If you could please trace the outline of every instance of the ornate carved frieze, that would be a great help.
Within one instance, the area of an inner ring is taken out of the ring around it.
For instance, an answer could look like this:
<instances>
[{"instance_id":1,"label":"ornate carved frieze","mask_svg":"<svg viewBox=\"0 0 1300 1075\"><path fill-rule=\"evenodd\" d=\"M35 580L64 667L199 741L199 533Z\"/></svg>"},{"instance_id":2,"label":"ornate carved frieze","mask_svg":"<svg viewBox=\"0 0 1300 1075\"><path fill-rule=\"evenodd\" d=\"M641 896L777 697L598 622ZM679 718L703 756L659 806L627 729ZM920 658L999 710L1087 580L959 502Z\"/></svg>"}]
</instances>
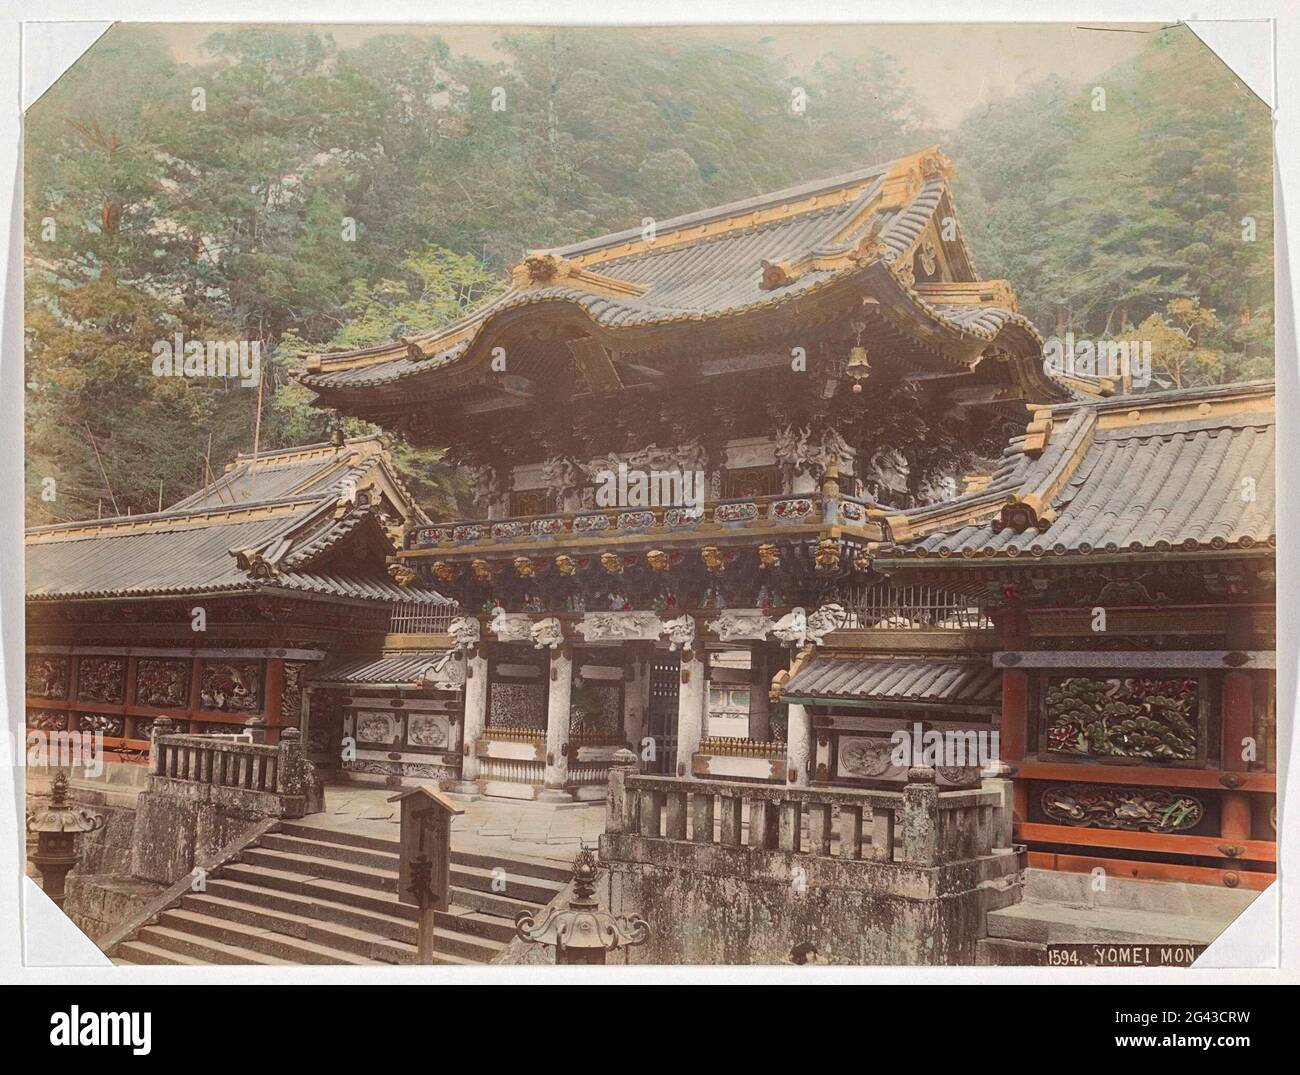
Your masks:
<instances>
[{"instance_id":1,"label":"ornate carved frieze","mask_svg":"<svg viewBox=\"0 0 1300 1075\"><path fill-rule=\"evenodd\" d=\"M532 624L529 630L530 639L535 649L549 649L554 650L563 645L564 639L562 624L558 618L552 617L547 617Z\"/></svg>"},{"instance_id":2,"label":"ornate carved frieze","mask_svg":"<svg viewBox=\"0 0 1300 1075\"><path fill-rule=\"evenodd\" d=\"M77 696L79 700L99 703L116 704L124 702L125 658L112 657L86 656L79 659Z\"/></svg>"},{"instance_id":3,"label":"ornate carved frieze","mask_svg":"<svg viewBox=\"0 0 1300 1075\"><path fill-rule=\"evenodd\" d=\"M201 709L209 710L256 713L262 710L261 674L262 666L260 661L203 661L200 694Z\"/></svg>"},{"instance_id":4,"label":"ornate carved frieze","mask_svg":"<svg viewBox=\"0 0 1300 1075\"><path fill-rule=\"evenodd\" d=\"M842 606L833 603L822 606L809 616L803 608L796 608L777 622L772 629L773 635L782 642L798 647L822 644L824 635L843 626L846 620L846 613Z\"/></svg>"},{"instance_id":5,"label":"ornate carved frieze","mask_svg":"<svg viewBox=\"0 0 1300 1075\"><path fill-rule=\"evenodd\" d=\"M1041 801L1044 813L1051 819L1075 826L1162 832L1174 832L1192 829L1203 819L1205 811L1202 801L1178 789L1131 787L1095 784L1050 785L1043 791Z\"/></svg>"},{"instance_id":6,"label":"ornate carved frieze","mask_svg":"<svg viewBox=\"0 0 1300 1075\"><path fill-rule=\"evenodd\" d=\"M663 629L663 622L655 612L598 612L586 614L577 626L577 630L588 642L620 640L640 640L651 641L660 639Z\"/></svg>"},{"instance_id":7,"label":"ornate carved frieze","mask_svg":"<svg viewBox=\"0 0 1300 1075\"><path fill-rule=\"evenodd\" d=\"M469 649L477 645L480 640L481 626L479 620L474 617L456 617L449 623L448 632L456 648L463 650Z\"/></svg>"},{"instance_id":8,"label":"ornate carved frieze","mask_svg":"<svg viewBox=\"0 0 1300 1075\"><path fill-rule=\"evenodd\" d=\"M532 619L526 613L509 613L498 606L493 612L488 628L500 642L508 642L531 641Z\"/></svg>"},{"instance_id":9,"label":"ornate carved frieze","mask_svg":"<svg viewBox=\"0 0 1300 1075\"><path fill-rule=\"evenodd\" d=\"M1196 758L1200 728L1200 685L1198 679L1142 677L1108 678L1075 675L1049 682L1044 699L1046 750L1059 753L1172 760L1190 760Z\"/></svg>"},{"instance_id":10,"label":"ornate carved frieze","mask_svg":"<svg viewBox=\"0 0 1300 1075\"><path fill-rule=\"evenodd\" d=\"M26 658L26 692L27 696L51 699L65 699L68 693L69 679L69 660L67 656L29 653Z\"/></svg>"},{"instance_id":11,"label":"ornate carved frieze","mask_svg":"<svg viewBox=\"0 0 1300 1075\"><path fill-rule=\"evenodd\" d=\"M765 640L776 623L762 610L754 609L733 609L725 611L707 624L708 629L722 641L753 640Z\"/></svg>"},{"instance_id":12,"label":"ornate carved frieze","mask_svg":"<svg viewBox=\"0 0 1300 1075\"><path fill-rule=\"evenodd\" d=\"M139 658L136 667L136 681L135 702L140 705L164 708L186 708L189 704L190 662L186 660L172 660L149 658Z\"/></svg>"},{"instance_id":13,"label":"ornate carved frieze","mask_svg":"<svg viewBox=\"0 0 1300 1075\"><path fill-rule=\"evenodd\" d=\"M663 626L664 634L668 641L670 651L676 651L682 649L689 649L695 641L696 633L695 620L689 616L682 616L665 622Z\"/></svg>"}]
</instances>

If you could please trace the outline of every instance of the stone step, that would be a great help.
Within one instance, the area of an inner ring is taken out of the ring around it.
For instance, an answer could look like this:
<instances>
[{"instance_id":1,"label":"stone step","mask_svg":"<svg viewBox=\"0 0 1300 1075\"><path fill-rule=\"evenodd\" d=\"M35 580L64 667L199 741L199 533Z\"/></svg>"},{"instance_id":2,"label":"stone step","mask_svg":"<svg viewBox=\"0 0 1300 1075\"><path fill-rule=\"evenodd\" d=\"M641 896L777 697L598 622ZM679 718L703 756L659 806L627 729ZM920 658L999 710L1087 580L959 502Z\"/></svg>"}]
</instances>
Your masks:
<instances>
[{"instance_id":1,"label":"stone step","mask_svg":"<svg viewBox=\"0 0 1300 1075\"><path fill-rule=\"evenodd\" d=\"M502 860L491 866L480 866L453 864L450 869L450 879L453 887L471 889L544 905L550 902L566 886L566 882L515 873L511 860ZM498 868L505 871L501 876L496 872Z\"/></svg>"},{"instance_id":2,"label":"stone step","mask_svg":"<svg viewBox=\"0 0 1300 1075\"><path fill-rule=\"evenodd\" d=\"M417 929L414 923L383 916L356 914L363 922L359 925L325 920L323 906L303 899L303 906L290 910L270 905L267 899L284 901L285 895L245 887L233 899L213 892L185 896L181 908L291 936L374 959L397 962L389 956L403 953L406 948L414 949L417 939ZM439 953L459 956L479 963L488 962L504 947L502 943L465 934L435 924L433 948Z\"/></svg>"},{"instance_id":3,"label":"stone step","mask_svg":"<svg viewBox=\"0 0 1300 1075\"><path fill-rule=\"evenodd\" d=\"M989 912L986 918L988 935L992 937L1043 944L1052 943L1165 943L1172 942L1209 944L1231 922L1230 918L1193 916L1111 907L1087 908L1029 899L1011 906Z\"/></svg>"},{"instance_id":4,"label":"stone step","mask_svg":"<svg viewBox=\"0 0 1300 1075\"><path fill-rule=\"evenodd\" d=\"M382 851L322 840L282 834L267 834L258 841L258 847L386 870L397 871L399 864L399 856L397 852Z\"/></svg>"},{"instance_id":5,"label":"stone step","mask_svg":"<svg viewBox=\"0 0 1300 1075\"><path fill-rule=\"evenodd\" d=\"M1198 917L1237 917L1259 894L1253 890L1192 883L1142 880L1106 873L1104 889L1097 891L1097 880L1092 874L1030 868L1025 871L1025 896L1029 899L1087 907L1111 907L1121 909L1140 910Z\"/></svg>"},{"instance_id":6,"label":"stone step","mask_svg":"<svg viewBox=\"0 0 1300 1075\"><path fill-rule=\"evenodd\" d=\"M310 939L297 937L266 928L241 929L236 922L183 908L164 911L160 916L160 924L169 928L222 944L241 947L288 963L326 965L370 965L379 961L369 955L361 955Z\"/></svg>"},{"instance_id":7,"label":"stone step","mask_svg":"<svg viewBox=\"0 0 1300 1075\"><path fill-rule=\"evenodd\" d=\"M450 896L452 904L462 906L483 914L493 916L513 923L519 914L526 912L534 914L541 910L543 903L487 892L481 890L458 887L453 885Z\"/></svg>"},{"instance_id":8,"label":"stone step","mask_svg":"<svg viewBox=\"0 0 1300 1075\"><path fill-rule=\"evenodd\" d=\"M283 834L311 840L321 840L337 844L342 844L368 850L397 853L400 851L400 842L396 835L390 838L343 829L337 829L299 822L281 821L280 830Z\"/></svg>"},{"instance_id":9,"label":"stone step","mask_svg":"<svg viewBox=\"0 0 1300 1075\"><path fill-rule=\"evenodd\" d=\"M241 863L270 867L312 877L333 879L396 894L398 881L397 869L387 869L326 859L317 856L279 850L267 847L247 848L240 856Z\"/></svg>"},{"instance_id":10,"label":"stone step","mask_svg":"<svg viewBox=\"0 0 1300 1075\"><path fill-rule=\"evenodd\" d=\"M538 861L511 854L498 854L490 851L457 849L453 848L451 856L453 865L459 865L491 869L497 866L505 866L509 874L558 882L561 888L572 880L573 871L572 865Z\"/></svg>"},{"instance_id":11,"label":"stone step","mask_svg":"<svg viewBox=\"0 0 1300 1075\"><path fill-rule=\"evenodd\" d=\"M145 926L130 943L142 942L156 948L183 955L198 963L218 965L292 965L293 961L275 957L251 950L236 944L228 944L169 926Z\"/></svg>"},{"instance_id":12,"label":"stone step","mask_svg":"<svg viewBox=\"0 0 1300 1075\"><path fill-rule=\"evenodd\" d=\"M216 878L208 880L208 891L223 883L243 885L267 891L301 897L323 908L327 917L336 906L341 914L352 910L407 921L413 929L418 913L415 906L399 903L395 893L268 867L245 863L223 867ZM507 942L515 937L513 920L521 911L537 911L537 904L453 889L449 911L437 913L437 925L488 939ZM346 924L358 925L354 920Z\"/></svg>"},{"instance_id":13,"label":"stone step","mask_svg":"<svg viewBox=\"0 0 1300 1075\"><path fill-rule=\"evenodd\" d=\"M169 950L141 940L133 940L122 943L117 949L118 957L112 960L115 965L187 965L202 966L207 964L204 960L186 955L178 951Z\"/></svg>"},{"instance_id":14,"label":"stone step","mask_svg":"<svg viewBox=\"0 0 1300 1075\"><path fill-rule=\"evenodd\" d=\"M325 848L318 852L321 856L359 862L384 868L396 868L396 859L400 851L400 841L395 837L388 839L371 835L292 822L281 822L279 836L320 844ZM451 864L488 868L504 865L511 874L560 882L566 885L573 875L571 865L536 860L510 852L499 853L452 847ZM385 861L346 857L345 848L393 856L391 866ZM302 847L282 846L277 836L276 842L261 841L261 845L312 854Z\"/></svg>"},{"instance_id":15,"label":"stone step","mask_svg":"<svg viewBox=\"0 0 1300 1075\"><path fill-rule=\"evenodd\" d=\"M1046 964L1046 949L1044 945L1002 938L986 938L979 939L976 943L976 964L983 966L1042 966Z\"/></svg>"}]
</instances>

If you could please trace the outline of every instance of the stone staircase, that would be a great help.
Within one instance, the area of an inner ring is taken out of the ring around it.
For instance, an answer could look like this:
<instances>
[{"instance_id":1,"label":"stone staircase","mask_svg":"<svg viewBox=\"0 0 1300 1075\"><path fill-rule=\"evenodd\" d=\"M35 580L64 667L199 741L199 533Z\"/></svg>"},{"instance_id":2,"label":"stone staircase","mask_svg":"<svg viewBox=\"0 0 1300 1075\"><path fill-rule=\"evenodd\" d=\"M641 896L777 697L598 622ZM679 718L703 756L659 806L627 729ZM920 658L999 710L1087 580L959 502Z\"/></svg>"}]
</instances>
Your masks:
<instances>
[{"instance_id":1,"label":"stone staircase","mask_svg":"<svg viewBox=\"0 0 1300 1075\"><path fill-rule=\"evenodd\" d=\"M1063 943L1136 944L1210 944L1259 894L1254 891L1184 883L1143 881L1108 877L1105 891L1094 892L1092 875L1032 869L1026 870L1023 901L989 912L986 917L988 936L977 943L981 965L1042 965L1048 944Z\"/></svg>"},{"instance_id":2,"label":"stone staircase","mask_svg":"<svg viewBox=\"0 0 1300 1075\"><path fill-rule=\"evenodd\" d=\"M397 902L398 840L286 821L207 876L204 891L190 893L109 953L115 963L183 965L230 964L320 964L371 965L414 963L416 955L416 907ZM446 964L488 964L514 936L514 919L521 911L537 912L563 890L571 876L567 868L501 854L452 849L451 858L451 907L436 914L435 962Z\"/></svg>"}]
</instances>

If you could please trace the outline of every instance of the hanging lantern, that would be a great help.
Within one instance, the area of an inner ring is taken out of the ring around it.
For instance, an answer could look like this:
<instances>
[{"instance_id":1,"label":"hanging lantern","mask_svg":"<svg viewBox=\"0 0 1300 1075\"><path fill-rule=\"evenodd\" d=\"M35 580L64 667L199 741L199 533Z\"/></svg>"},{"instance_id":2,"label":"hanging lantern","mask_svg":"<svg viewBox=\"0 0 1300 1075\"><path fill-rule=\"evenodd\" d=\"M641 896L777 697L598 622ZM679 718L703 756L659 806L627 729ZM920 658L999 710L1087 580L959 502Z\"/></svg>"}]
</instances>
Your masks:
<instances>
[{"instance_id":1,"label":"hanging lantern","mask_svg":"<svg viewBox=\"0 0 1300 1075\"><path fill-rule=\"evenodd\" d=\"M855 345L851 348L845 373L853 382L852 389L853 393L862 393L862 383L870 376L870 367L866 348L862 344L862 333L866 325L861 322L855 322L851 327L856 331Z\"/></svg>"},{"instance_id":2,"label":"hanging lantern","mask_svg":"<svg viewBox=\"0 0 1300 1075\"><path fill-rule=\"evenodd\" d=\"M853 380L852 392L862 393L862 383L870 376L870 368L866 348L859 343L851 349L846 371L846 375Z\"/></svg>"}]
</instances>

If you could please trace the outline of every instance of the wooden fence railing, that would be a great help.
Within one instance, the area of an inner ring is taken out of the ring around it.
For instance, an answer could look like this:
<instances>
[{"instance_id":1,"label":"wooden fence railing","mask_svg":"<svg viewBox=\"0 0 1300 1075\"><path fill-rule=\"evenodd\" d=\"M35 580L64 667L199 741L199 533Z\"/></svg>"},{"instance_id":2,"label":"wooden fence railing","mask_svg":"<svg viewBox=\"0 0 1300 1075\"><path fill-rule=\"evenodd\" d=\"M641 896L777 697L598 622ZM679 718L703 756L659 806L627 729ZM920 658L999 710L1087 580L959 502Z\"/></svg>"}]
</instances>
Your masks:
<instances>
[{"instance_id":1,"label":"wooden fence railing","mask_svg":"<svg viewBox=\"0 0 1300 1075\"><path fill-rule=\"evenodd\" d=\"M902 791L809 789L759 784L638 775L630 767L611 770L606 831L649 838L788 852L901 865L932 866L990 855L1001 826L995 812L1006 808L1003 797L991 790L939 791L933 769L912 769ZM747 826L748 842L741 842Z\"/></svg>"}]
</instances>

